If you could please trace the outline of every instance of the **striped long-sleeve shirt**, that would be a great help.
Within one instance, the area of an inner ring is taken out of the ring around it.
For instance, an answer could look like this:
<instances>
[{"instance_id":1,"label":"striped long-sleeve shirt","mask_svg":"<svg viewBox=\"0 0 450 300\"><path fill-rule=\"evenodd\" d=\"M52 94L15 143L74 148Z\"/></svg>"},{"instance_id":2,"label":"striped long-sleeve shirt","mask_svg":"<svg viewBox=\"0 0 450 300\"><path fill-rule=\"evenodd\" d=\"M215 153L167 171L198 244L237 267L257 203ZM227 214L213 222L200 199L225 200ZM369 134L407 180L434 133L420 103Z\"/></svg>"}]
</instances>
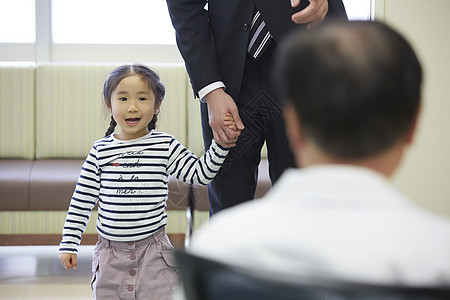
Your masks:
<instances>
[{"instance_id":1,"label":"striped long-sleeve shirt","mask_svg":"<svg viewBox=\"0 0 450 300\"><path fill-rule=\"evenodd\" d=\"M229 151L213 141L210 148L202 157L198 158L190 151L183 146L171 135L153 130L145 136L134 140L117 140L112 135L96 141L82 167L76 187L71 200L63 230L63 236L59 249L59 253L77 253L77 249L93 208L98 203L98 217L96 225L99 234L107 239L117 241L136 241L147 237L166 225L167 221L167 216L165 212L168 193L168 176L172 175L185 182L205 185L211 181L219 170Z\"/></svg>"}]
</instances>

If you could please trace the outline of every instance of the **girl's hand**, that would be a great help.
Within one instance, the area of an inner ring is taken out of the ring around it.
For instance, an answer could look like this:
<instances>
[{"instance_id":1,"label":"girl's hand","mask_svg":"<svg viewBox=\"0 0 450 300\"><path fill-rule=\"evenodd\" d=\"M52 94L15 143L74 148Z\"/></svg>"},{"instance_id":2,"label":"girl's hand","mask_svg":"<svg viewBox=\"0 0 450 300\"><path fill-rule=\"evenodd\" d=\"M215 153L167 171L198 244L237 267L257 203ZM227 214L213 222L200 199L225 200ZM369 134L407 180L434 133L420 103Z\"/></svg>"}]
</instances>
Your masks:
<instances>
[{"instance_id":1,"label":"girl's hand","mask_svg":"<svg viewBox=\"0 0 450 300\"><path fill-rule=\"evenodd\" d=\"M224 118L224 125L228 127L230 129L234 131L236 131L238 130L234 121L233 116L229 113L228 112Z\"/></svg>"},{"instance_id":2,"label":"girl's hand","mask_svg":"<svg viewBox=\"0 0 450 300\"><path fill-rule=\"evenodd\" d=\"M58 255L61 262L65 269L69 269L73 268L75 271L77 268L77 254L66 253L62 253Z\"/></svg>"}]
</instances>

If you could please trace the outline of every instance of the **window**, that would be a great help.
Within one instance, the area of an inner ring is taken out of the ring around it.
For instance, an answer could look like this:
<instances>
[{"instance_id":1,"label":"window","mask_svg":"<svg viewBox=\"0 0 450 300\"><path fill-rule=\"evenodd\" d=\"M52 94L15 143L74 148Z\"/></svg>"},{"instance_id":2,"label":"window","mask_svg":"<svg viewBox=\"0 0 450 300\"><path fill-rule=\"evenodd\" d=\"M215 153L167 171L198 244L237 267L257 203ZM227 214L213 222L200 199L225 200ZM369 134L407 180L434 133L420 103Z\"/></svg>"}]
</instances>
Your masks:
<instances>
[{"instance_id":1,"label":"window","mask_svg":"<svg viewBox=\"0 0 450 300\"><path fill-rule=\"evenodd\" d=\"M350 20L371 20L372 18L371 5L372 0L343 0L346 10L348 16Z\"/></svg>"},{"instance_id":2,"label":"window","mask_svg":"<svg viewBox=\"0 0 450 300\"><path fill-rule=\"evenodd\" d=\"M175 44L175 35L165 1L160 0L0 0L0 61L38 61L97 62L153 62L183 62L182 58ZM343 0L350 20L371 20L373 15L372 9L375 1L379 7L383 1L372 0Z\"/></svg>"},{"instance_id":3,"label":"window","mask_svg":"<svg viewBox=\"0 0 450 300\"><path fill-rule=\"evenodd\" d=\"M175 33L170 20L165 1L157 0L94 0L52 0L52 39L54 43L63 44L157 44L175 44Z\"/></svg>"},{"instance_id":4,"label":"window","mask_svg":"<svg viewBox=\"0 0 450 300\"><path fill-rule=\"evenodd\" d=\"M35 0L0 0L0 43L35 43Z\"/></svg>"}]
</instances>

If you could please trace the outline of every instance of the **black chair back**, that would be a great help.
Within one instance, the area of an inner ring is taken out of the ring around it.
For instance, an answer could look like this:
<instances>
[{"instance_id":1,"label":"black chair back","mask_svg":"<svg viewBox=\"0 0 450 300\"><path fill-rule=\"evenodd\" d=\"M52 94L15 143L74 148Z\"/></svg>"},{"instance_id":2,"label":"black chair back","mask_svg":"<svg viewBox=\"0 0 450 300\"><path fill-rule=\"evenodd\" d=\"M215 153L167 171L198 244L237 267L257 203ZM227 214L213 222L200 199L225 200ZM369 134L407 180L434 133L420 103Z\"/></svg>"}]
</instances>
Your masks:
<instances>
[{"instance_id":1,"label":"black chair back","mask_svg":"<svg viewBox=\"0 0 450 300\"><path fill-rule=\"evenodd\" d=\"M431 287L389 286L325 280L315 280L300 278L294 282L292 279L284 280L278 276L269 274L257 274L243 268L239 268L193 255L189 253L177 250L175 254L185 294L187 300L307 300L339 300L343 299L368 300L450 300L450 286L442 287Z\"/></svg>"}]
</instances>

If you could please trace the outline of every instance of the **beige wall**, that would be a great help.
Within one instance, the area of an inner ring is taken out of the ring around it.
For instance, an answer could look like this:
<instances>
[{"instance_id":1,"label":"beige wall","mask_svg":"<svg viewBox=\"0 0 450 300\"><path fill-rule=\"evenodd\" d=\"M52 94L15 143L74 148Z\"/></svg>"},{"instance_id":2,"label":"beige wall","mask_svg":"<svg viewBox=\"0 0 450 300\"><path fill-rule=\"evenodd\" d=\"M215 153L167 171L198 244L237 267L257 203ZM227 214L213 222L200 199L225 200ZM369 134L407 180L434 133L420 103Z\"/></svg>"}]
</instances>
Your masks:
<instances>
[{"instance_id":1,"label":"beige wall","mask_svg":"<svg viewBox=\"0 0 450 300\"><path fill-rule=\"evenodd\" d=\"M375 0L375 18L392 26L405 36L410 42L418 55L424 70L423 101L422 113L415 141L407 153L405 160L394 178L394 184L419 204L450 218L450 32L450 19L448 15L450 11L450 0Z\"/></svg>"}]
</instances>

